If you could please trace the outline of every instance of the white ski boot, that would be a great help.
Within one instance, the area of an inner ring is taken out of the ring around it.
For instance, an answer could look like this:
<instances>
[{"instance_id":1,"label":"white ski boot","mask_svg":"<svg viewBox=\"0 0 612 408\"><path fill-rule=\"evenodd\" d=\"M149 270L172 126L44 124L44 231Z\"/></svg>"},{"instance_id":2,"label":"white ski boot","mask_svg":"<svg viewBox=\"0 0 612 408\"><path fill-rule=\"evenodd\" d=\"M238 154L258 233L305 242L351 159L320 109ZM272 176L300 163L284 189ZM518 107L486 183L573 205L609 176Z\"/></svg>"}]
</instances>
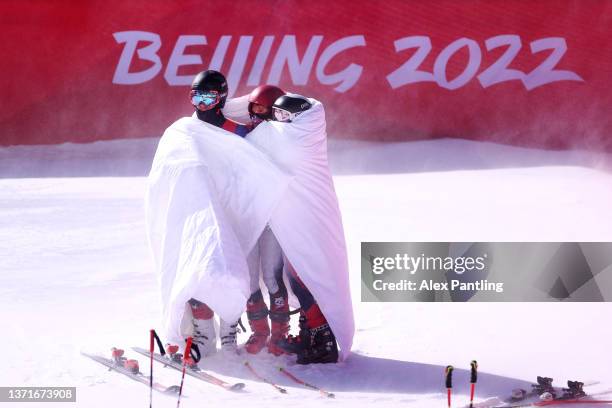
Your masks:
<instances>
[{"instance_id":1,"label":"white ski boot","mask_svg":"<svg viewBox=\"0 0 612 408\"><path fill-rule=\"evenodd\" d=\"M221 349L224 353L233 354L238 354L237 344L237 340L238 322L234 322L233 324L226 322L221 318L220 325L220 331Z\"/></svg>"},{"instance_id":2,"label":"white ski boot","mask_svg":"<svg viewBox=\"0 0 612 408\"><path fill-rule=\"evenodd\" d=\"M208 356L216 352L216 345L217 341L215 329L214 318L208 319L193 319L193 344L197 345L202 358Z\"/></svg>"}]
</instances>

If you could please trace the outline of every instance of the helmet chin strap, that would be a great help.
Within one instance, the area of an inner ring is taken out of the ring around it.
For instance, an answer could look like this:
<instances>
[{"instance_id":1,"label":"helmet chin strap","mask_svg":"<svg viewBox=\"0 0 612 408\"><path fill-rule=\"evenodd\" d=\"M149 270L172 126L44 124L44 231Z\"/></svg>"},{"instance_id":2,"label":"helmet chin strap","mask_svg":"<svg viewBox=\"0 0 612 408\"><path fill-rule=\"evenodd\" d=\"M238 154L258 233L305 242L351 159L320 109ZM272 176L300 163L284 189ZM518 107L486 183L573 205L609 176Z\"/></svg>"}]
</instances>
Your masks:
<instances>
[{"instance_id":1,"label":"helmet chin strap","mask_svg":"<svg viewBox=\"0 0 612 408\"><path fill-rule=\"evenodd\" d=\"M250 114L251 124L255 127L265 121L265 119L261 118L261 116L254 114Z\"/></svg>"},{"instance_id":2,"label":"helmet chin strap","mask_svg":"<svg viewBox=\"0 0 612 408\"><path fill-rule=\"evenodd\" d=\"M198 118L203 121L211 124L215 126L220 127L224 124L225 120L226 120L221 110L217 105L213 108L205 111L202 111L196 108L196 113Z\"/></svg>"}]
</instances>

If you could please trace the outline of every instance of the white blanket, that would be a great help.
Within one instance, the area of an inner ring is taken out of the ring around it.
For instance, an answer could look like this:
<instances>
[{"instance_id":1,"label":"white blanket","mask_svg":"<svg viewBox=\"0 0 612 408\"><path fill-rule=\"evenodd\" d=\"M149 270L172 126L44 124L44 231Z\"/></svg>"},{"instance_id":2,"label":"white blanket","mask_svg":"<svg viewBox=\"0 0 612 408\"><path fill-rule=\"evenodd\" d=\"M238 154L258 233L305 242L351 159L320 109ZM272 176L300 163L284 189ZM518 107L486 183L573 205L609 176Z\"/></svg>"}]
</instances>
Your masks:
<instances>
[{"instance_id":1,"label":"white blanket","mask_svg":"<svg viewBox=\"0 0 612 408\"><path fill-rule=\"evenodd\" d=\"M350 351L354 333L354 321L351 301L346 248L339 206L328 164L325 114L323 104L312 99L313 107L296 118L292 123L264 122L247 136L247 140L266 154L282 169L295 177L273 214L270 225L286 255L301 279L313 295L335 334L341 350L341 358L345 358Z\"/></svg>"},{"instance_id":2,"label":"white blanket","mask_svg":"<svg viewBox=\"0 0 612 408\"><path fill-rule=\"evenodd\" d=\"M225 321L235 321L243 312L250 294L246 257L268 221L284 252L320 306L337 338L343 359L350 353L354 331L354 324L348 277L346 249L338 204L327 162L327 156L324 108L319 102L313 101L315 106L289 124L272 122L260 124L245 140L193 117L181 119L169 127L160 141L149 177L146 204L148 235L157 268L161 292L163 326L168 340L182 343L181 323L187 301L192 297L205 302ZM247 106L243 97L241 105L243 116Z\"/></svg>"},{"instance_id":3,"label":"white blanket","mask_svg":"<svg viewBox=\"0 0 612 408\"><path fill-rule=\"evenodd\" d=\"M236 321L244 311L250 292L246 257L269 220L273 210L285 194L291 177L284 174L263 154L240 137L192 117L186 117L177 121L167 129L160 141L148 180L146 203L147 231L155 262L161 291L162 321L165 334L169 341L182 343L181 323L187 301L192 297L205 302L225 321Z\"/></svg>"}]
</instances>

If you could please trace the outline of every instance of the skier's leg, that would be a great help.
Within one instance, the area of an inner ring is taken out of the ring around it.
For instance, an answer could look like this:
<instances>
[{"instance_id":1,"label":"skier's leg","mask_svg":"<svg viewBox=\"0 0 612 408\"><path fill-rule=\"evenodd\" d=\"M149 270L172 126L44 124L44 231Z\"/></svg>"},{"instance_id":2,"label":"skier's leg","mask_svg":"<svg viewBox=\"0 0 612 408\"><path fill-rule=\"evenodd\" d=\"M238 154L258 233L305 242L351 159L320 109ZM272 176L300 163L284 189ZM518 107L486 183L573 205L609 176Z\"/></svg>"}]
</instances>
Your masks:
<instances>
[{"instance_id":1,"label":"skier's leg","mask_svg":"<svg viewBox=\"0 0 612 408\"><path fill-rule=\"evenodd\" d=\"M285 338L289 331L289 308L287 291L283 279L283 257L282 250L270 227L266 227L259 240L260 246L261 263L263 279L269 292L270 302L271 337L268 343L268 351L276 355L283 354L283 350L277 346L278 341Z\"/></svg>"},{"instance_id":2,"label":"skier's leg","mask_svg":"<svg viewBox=\"0 0 612 408\"><path fill-rule=\"evenodd\" d=\"M288 278L292 289L298 298L302 310L300 320L300 334L298 339L294 338L289 339L285 343L288 349L297 353L297 364L326 363L335 363L338 359L338 350L335 337L325 317L321 311L313 296L290 263L286 262Z\"/></svg>"},{"instance_id":3,"label":"skier's leg","mask_svg":"<svg viewBox=\"0 0 612 408\"><path fill-rule=\"evenodd\" d=\"M248 255L246 260L249 272L249 283L251 295L260 290L259 282L260 272L260 262L259 239L255 246Z\"/></svg>"},{"instance_id":4,"label":"skier's leg","mask_svg":"<svg viewBox=\"0 0 612 408\"><path fill-rule=\"evenodd\" d=\"M251 295L247 302L247 316L252 333L246 343L245 349L249 353L254 354L259 353L266 343L270 334L270 330L267 319L268 309L263 299L263 296L259 286L260 264L260 238L247 258L247 263L249 268Z\"/></svg>"},{"instance_id":5,"label":"skier's leg","mask_svg":"<svg viewBox=\"0 0 612 408\"><path fill-rule=\"evenodd\" d=\"M267 225L258 241L261 264L262 276L264 282L270 294L278 293L279 289L279 283L276 277L280 274L282 275L283 262L282 255L282 250L276 238L270 228Z\"/></svg>"},{"instance_id":6,"label":"skier's leg","mask_svg":"<svg viewBox=\"0 0 612 408\"><path fill-rule=\"evenodd\" d=\"M214 324L214 312L204 303L192 298L188 302L191 309L193 320L193 341L203 357L212 354L216 349L216 336Z\"/></svg>"}]
</instances>

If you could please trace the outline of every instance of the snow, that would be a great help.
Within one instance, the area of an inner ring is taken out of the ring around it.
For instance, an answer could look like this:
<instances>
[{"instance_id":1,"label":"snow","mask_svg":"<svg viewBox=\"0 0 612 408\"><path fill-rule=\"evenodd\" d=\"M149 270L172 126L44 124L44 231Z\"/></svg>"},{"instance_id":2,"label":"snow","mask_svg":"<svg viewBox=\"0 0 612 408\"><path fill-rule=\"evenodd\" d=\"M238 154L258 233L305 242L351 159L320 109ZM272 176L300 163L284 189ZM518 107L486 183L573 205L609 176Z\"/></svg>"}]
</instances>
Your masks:
<instances>
[{"instance_id":1,"label":"snow","mask_svg":"<svg viewBox=\"0 0 612 408\"><path fill-rule=\"evenodd\" d=\"M559 386L569 379L600 382L588 389L596 392L612 387L610 344L612 303L360 303L360 242L373 241L612 241L612 155L588 152L553 152L458 140L443 140L387 144L332 140L330 144L330 159L345 225L357 329L353 355L343 364L303 367L266 355L248 358L256 368L289 390L285 396L255 380L242 365L245 356L216 355L203 365L229 381L243 381L248 385L243 393L231 393L187 377L182 406L310 407L314 404L335 407L389 406L420 407L447 406L442 372L447 364L455 365L455 407L467 403L469 391L469 361L477 359L481 368L476 393L478 399L508 395L513 387L526 387L539 375L551 376ZM148 346L148 330L159 323L158 293L144 231L143 200L145 180L157 139L137 139L77 145L0 147L0 319L3 328L0 342L4 355L0 378L1 386L76 386L78 407L141 406L148 404L148 389L79 355L80 351L108 352L109 347ZM285 365L297 375L336 394L336 399L327 399L289 381L278 373L277 365ZM180 383L180 373L155 365L157 380L168 385ZM175 407L176 398L155 394L155 407ZM127 351L140 360L142 371L149 372L145 358ZM58 403L52 406L74 407L75 403Z\"/></svg>"}]
</instances>

